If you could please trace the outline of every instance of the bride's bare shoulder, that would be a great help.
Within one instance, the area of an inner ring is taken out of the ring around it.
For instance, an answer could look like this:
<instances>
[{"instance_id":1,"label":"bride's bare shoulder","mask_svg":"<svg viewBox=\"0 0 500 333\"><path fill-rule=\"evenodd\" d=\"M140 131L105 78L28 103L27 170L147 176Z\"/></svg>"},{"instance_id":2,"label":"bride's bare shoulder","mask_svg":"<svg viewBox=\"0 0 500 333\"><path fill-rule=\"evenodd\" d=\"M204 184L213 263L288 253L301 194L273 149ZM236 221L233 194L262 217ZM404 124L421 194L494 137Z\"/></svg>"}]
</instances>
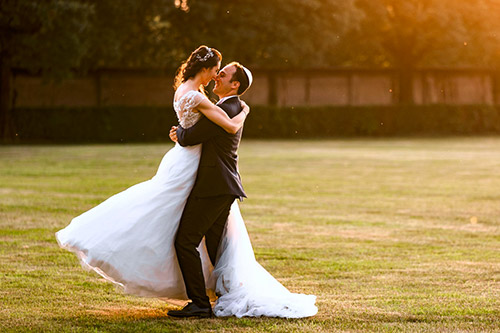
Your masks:
<instances>
[{"instance_id":1,"label":"bride's bare shoulder","mask_svg":"<svg viewBox=\"0 0 500 333\"><path fill-rule=\"evenodd\" d=\"M178 101L188 90L183 82L175 91L174 94L174 101Z\"/></svg>"},{"instance_id":2,"label":"bride's bare shoulder","mask_svg":"<svg viewBox=\"0 0 500 333\"><path fill-rule=\"evenodd\" d=\"M186 97L190 97L187 99L192 99L196 100L198 105L206 96L202 93L200 92L196 89L192 89L191 87L185 86L183 88L182 84L175 92L174 95L174 102L178 103L179 102Z\"/></svg>"}]
</instances>

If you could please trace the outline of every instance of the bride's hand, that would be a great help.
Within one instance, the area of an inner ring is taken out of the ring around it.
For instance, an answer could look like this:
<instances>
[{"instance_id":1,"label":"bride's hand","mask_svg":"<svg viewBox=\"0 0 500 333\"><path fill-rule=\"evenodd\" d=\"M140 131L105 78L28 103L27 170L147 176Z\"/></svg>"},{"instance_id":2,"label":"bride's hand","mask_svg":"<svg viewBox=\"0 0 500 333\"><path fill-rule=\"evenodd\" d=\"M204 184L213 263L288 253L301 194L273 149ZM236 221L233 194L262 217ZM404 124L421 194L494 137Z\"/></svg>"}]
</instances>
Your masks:
<instances>
[{"instance_id":1,"label":"bride's hand","mask_svg":"<svg viewBox=\"0 0 500 333\"><path fill-rule=\"evenodd\" d=\"M250 107L246 104L247 103L241 100L240 103L243 110L241 111L245 112L245 113L247 117L250 112Z\"/></svg>"},{"instance_id":2,"label":"bride's hand","mask_svg":"<svg viewBox=\"0 0 500 333\"><path fill-rule=\"evenodd\" d=\"M178 127L176 126L172 126L170 131L169 136L172 141L177 143L177 136L176 132Z\"/></svg>"}]
</instances>

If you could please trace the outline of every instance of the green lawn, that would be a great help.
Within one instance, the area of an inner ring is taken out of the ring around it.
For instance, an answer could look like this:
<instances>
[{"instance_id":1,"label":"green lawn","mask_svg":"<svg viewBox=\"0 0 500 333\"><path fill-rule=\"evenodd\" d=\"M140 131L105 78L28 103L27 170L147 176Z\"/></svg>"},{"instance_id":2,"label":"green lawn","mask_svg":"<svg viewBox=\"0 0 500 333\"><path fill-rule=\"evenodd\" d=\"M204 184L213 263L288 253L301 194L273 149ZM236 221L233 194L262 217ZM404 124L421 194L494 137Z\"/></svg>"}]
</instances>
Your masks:
<instances>
[{"instance_id":1,"label":"green lawn","mask_svg":"<svg viewBox=\"0 0 500 333\"><path fill-rule=\"evenodd\" d=\"M240 169L248 198L240 205L259 262L291 291L318 295L319 312L315 317L297 320L265 318L190 320L175 320L167 317L165 312L174 307L156 299L146 299L125 295L97 275L83 270L74 255L58 248L53 233L67 225L72 218L131 185L152 177L163 155L171 145L0 146L0 331L163 332L173 331L312 332L350 331L500 331L500 138L444 139L299 141L243 141L240 151Z\"/></svg>"}]
</instances>

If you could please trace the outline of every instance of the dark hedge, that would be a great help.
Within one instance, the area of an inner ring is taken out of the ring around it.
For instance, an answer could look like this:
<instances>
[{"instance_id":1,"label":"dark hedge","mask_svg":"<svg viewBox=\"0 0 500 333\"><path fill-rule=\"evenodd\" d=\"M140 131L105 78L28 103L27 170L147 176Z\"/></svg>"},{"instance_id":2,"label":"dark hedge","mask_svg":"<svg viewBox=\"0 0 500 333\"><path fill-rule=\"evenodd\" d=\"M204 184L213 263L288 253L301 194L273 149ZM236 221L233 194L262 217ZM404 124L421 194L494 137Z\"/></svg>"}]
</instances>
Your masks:
<instances>
[{"instance_id":1,"label":"dark hedge","mask_svg":"<svg viewBox=\"0 0 500 333\"><path fill-rule=\"evenodd\" d=\"M309 138L410 136L487 135L500 134L500 106L465 106L433 105L431 106L386 106L364 107L253 107L244 129L244 138ZM176 124L175 114L172 108L158 107L98 107L92 108L21 108L15 110L15 124L19 142L51 142L72 143L95 142L151 142L168 140L169 127Z\"/></svg>"}]
</instances>

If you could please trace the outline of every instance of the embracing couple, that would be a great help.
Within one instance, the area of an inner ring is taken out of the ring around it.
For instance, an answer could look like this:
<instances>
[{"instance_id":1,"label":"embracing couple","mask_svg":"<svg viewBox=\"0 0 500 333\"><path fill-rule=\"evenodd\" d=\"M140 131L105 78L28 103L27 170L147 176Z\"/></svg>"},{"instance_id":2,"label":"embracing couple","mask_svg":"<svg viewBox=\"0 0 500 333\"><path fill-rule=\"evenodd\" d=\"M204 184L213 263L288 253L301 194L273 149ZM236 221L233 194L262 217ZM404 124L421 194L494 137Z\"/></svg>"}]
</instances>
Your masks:
<instances>
[{"instance_id":1,"label":"embracing couple","mask_svg":"<svg viewBox=\"0 0 500 333\"><path fill-rule=\"evenodd\" d=\"M251 72L239 63L233 62L220 69L222 57L218 50L200 45L180 67L175 82L174 107L180 125L171 129L170 138L177 143L163 158L155 176L111 197L99 205L73 219L70 225L55 234L60 246L77 254L83 266L94 271L123 288L129 294L166 299L170 302L192 300L183 309L167 312L171 317L210 317L212 313L218 316L263 316L293 318L307 317L316 314L315 296L291 293L264 269L256 260L237 202L245 197L237 166L237 153L244 121L250 110L239 98L250 86L253 80ZM213 104L207 97L203 88L215 79L214 93L219 96L219 103Z\"/></svg>"}]
</instances>

